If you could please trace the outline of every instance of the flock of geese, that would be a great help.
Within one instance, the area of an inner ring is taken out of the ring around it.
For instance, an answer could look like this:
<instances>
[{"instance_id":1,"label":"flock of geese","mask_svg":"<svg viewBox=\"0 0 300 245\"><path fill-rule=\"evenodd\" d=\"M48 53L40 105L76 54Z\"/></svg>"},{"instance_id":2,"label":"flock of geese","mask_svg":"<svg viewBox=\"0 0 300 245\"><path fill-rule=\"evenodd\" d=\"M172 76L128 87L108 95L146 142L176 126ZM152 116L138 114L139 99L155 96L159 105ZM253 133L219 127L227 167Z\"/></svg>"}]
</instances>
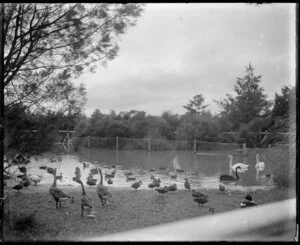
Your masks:
<instances>
[{"instance_id":1,"label":"flock of geese","mask_svg":"<svg viewBox=\"0 0 300 245\"><path fill-rule=\"evenodd\" d=\"M102 204L104 206L111 197L112 199L112 194L109 192L108 187L103 184L103 175L100 167L90 169L90 172L86 182L87 185L92 186L97 185L96 192ZM56 169L49 167L43 166L39 168L46 170L49 174L53 175L53 182L49 190L49 192L53 198L56 204L56 208L61 208L61 203L67 201L74 202L74 197L65 193L61 188L57 187L57 180L62 180L62 172L57 177ZM84 213L84 209L88 211L87 217L94 217L94 204L92 199L86 192L81 178L80 167L75 167L75 177L73 177L73 181L81 185L82 190L81 201L81 217ZM18 168L22 174L17 176L21 180L19 184L11 187L19 192L23 187L27 187L32 181L37 185L42 179L42 175L27 174L27 168L23 166ZM173 193L177 191L177 187L176 183L172 185L161 187L161 180L152 175L150 177L151 182L148 185L149 188L154 190L161 194L169 193ZM232 164L233 157L229 154L230 164L231 168L235 170L235 176L229 175L219 175L219 181L226 180L234 181L239 180L238 169L248 170L248 165L241 163ZM202 206L204 204L208 202L208 195L202 193L192 188L192 193L193 201ZM253 199L248 193L240 202L240 207L243 208L258 205ZM105 173L105 178L108 184L113 184L113 179L116 173L116 166L112 165L113 171L110 173ZM255 167L258 171L262 171L265 167L264 162L259 161L259 153L256 156L256 163ZM127 182L136 180L131 171L128 171L124 173ZM135 190L139 189L143 183L141 180L131 184L131 188ZM188 178L185 178L184 186L186 190L191 190L191 185L188 180ZM220 192L225 192L226 190L225 186L220 184L219 189ZM98 174L100 178L98 185L97 184L97 179L92 178L94 174ZM89 164L84 162L82 163L84 168L89 168ZM169 177L174 178L177 177L176 173L171 173ZM210 207L209 213L214 213L214 208ZM7 179L6 174L3 178ZM228 193L230 195L229 190Z\"/></svg>"}]
</instances>

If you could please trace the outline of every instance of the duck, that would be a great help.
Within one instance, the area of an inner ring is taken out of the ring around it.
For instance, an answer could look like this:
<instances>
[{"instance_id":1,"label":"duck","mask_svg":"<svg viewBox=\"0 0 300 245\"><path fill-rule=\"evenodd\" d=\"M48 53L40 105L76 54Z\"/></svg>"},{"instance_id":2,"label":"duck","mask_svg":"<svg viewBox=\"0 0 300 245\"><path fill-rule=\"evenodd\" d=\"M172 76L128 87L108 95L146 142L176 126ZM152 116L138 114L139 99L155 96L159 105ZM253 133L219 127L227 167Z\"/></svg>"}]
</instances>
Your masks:
<instances>
[{"instance_id":1,"label":"duck","mask_svg":"<svg viewBox=\"0 0 300 245\"><path fill-rule=\"evenodd\" d=\"M265 163L264 162L260 162L259 159L259 154L257 154L256 157L256 163L255 168L259 171L263 171L265 168Z\"/></svg>"},{"instance_id":2,"label":"duck","mask_svg":"<svg viewBox=\"0 0 300 245\"><path fill-rule=\"evenodd\" d=\"M50 188L49 191L50 195L51 194L54 199L56 203L56 208L61 208L61 201L67 198L69 199L73 199L71 197L64 192L59 188L56 185L56 179L57 181L56 174L56 169L54 169L53 174L52 174L54 178L53 179L53 183Z\"/></svg>"},{"instance_id":3,"label":"duck","mask_svg":"<svg viewBox=\"0 0 300 245\"><path fill-rule=\"evenodd\" d=\"M54 168L48 167L47 168L47 173L52 174L52 176L54 172Z\"/></svg>"},{"instance_id":4,"label":"duck","mask_svg":"<svg viewBox=\"0 0 300 245\"><path fill-rule=\"evenodd\" d=\"M24 187L28 187L31 183L29 179L26 177L23 181L23 183Z\"/></svg>"},{"instance_id":5,"label":"duck","mask_svg":"<svg viewBox=\"0 0 300 245\"><path fill-rule=\"evenodd\" d=\"M196 202L200 205L202 206L203 204L208 202L208 197L206 194L205 196L196 198L194 198L194 202Z\"/></svg>"},{"instance_id":6,"label":"duck","mask_svg":"<svg viewBox=\"0 0 300 245\"><path fill-rule=\"evenodd\" d=\"M125 181L129 182L127 181L132 181L136 180L136 177L131 177L127 175L126 178L127 176L127 180Z\"/></svg>"},{"instance_id":7,"label":"duck","mask_svg":"<svg viewBox=\"0 0 300 245\"><path fill-rule=\"evenodd\" d=\"M110 173L105 173L105 177L106 179L110 178L114 178L116 173L116 170L114 170Z\"/></svg>"},{"instance_id":8,"label":"duck","mask_svg":"<svg viewBox=\"0 0 300 245\"><path fill-rule=\"evenodd\" d=\"M236 163L233 165L232 166L233 161L233 157L234 156L230 155L228 157L230 160L230 167L234 170L239 166L242 168L240 169L247 170L248 170L248 167L249 165L242 163Z\"/></svg>"},{"instance_id":9,"label":"duck","mask_svg":"<svg viewBox=\"0 0 300 245\"><path fill-rule=\"evenodd\" d=\"M176 169L176 172L184 172L184 169Z\"/></svg>"},{"instance_id":10,"label":"duck","mask_svg":"<svg viewBox=\"0 0 300 245\"><path fill-rule=\"evenodd\" d=\"M129 171L128 171L124 173L125 176L129 176L134 174L133 173Z\"/></svg>"},{"instance_id":11,"label":"duck","mask_svg":"<svg viewBox=\"0 0 300 245\"><path fill-rule=\"evenodd\" d=\"M236 177L235 177L231 175L222 175L218 178L221 180L239 180L238 169L242 169L240 168L242 167L238 166L235 171Z\"/></svg>"},{"instance_id":12,"label":"duck","mask_svg":"<svg viewBox=\"0 0 300 245\"><path fill-rule=\"evenodd\" d=\"M157 182L153 183L154 182L148 184L149 189L150 188L159 187L160 185L161 184Z\"/></svg>"},{"instance_id":13,"label":"duck","mask_svg":"<svg viewBox=\"0 0 300 245\"><path fill-rule=\"evenodd\" d=\"M22 173L26 173L27 171L26 167L22 166L23 167L19 167L20 172Z\"/></svg>"},{"instance_id":14,"label":"duck","mask_svg":"<svg viewBox=\"0 0 300 245\"><path fill-rule=\"evenodd\" d=\"M219 185L219 191L224 192L225 192L225 186L223 185Z\"/></svg>"},{"instance_id":15,"label":"duck","mask_svg":"<svg viewBox=\"0 0 300 245\"><path fill-rule=\"evenodd\" d=\"M108 184L113 184L112 178L111 180L110 177L107 181Z\"/></svg>"},{"instance_id":16,"label":"duck","mask_svg":"<svg viewBox=\"0 0 300 245\"><path fill-rule=\"evenodd\" d=\"M38 183L42 180L42 176L41 175L37 175L32 174L28 175L28 178L35 183L35 186L37 186L37 182Z\"/></svg>"},{"instance_id":17,"label":"duck","mask_svg":"<svg viewBox=\"0 0 300 245\"><path fill-rule=\"evenodd\" d=\"M75 181L80 184L82 188L81 203L81 217L82 217L84 213L84 211L85 207L88 211L88 215L86 216L91 216L91 214L94 208L94 206L92 198L86 194L83 183L82 182L80 179L76 179Z\"/></svg>"},{"instance_id":18,"label":"duck","mask_svg":"<svg viewBox=\"0 0 300 245\"><path fill-rule=\"evenodd\" d=\"M188 183L188 178L185 178L185 180L184 185L185 189L191 189L191 186L189 182Z\"/></svg>"},{"instance_id":19,"label":"duck","mask_svg":"<svg viewBox=\"0 0 300 245\"><path fill-rule=\"evenodd\" d=\"M170 186L168 186L168 190L169 192L173 192L177 191L177 187L176 183Z\"/></svg>"},{"instance_id":20,"label":"duck","mask_svg":"<svg viewBox=\"0 0 300 245\"><path fill-rule=\"evenodd\" d=\"M200 192L195 190L196 189L192 189L192 196L196 198L205 197L206 195Z\"/></svg>"},{"instance_id":21,"label":"duck","mask_svg":"<svg viewBox=\"0 0 300 245\"><path fill-rule=\"evenodd\" d=\"M241 200L240 205L241 208L251 207L252 206L256 206L258 205L257 202L256 202L252 200L252 196L248 194L247 194L245 198Z\"/></svg>"},{"instance_id":22,"label":"duck","mask_svg":"<svg viewBox=\"0 0 300 245\"><path fill-rule=\"evenodd\" d=\"M143 181L139 181L134 183L130 186L136 190L141 186L142 182Z\"/></svg>"},{"instance_id":23,"label":"duck","mask_svg":"<svg viewBox=\"0 0 300 245\"><path fill-rule=\"evenodd\" d=\"M155 172L155 169L149 169L149 172Z\"/></svg>"},{"instance_id":24,"label":"duck","mask_svg":"<svg viewBox=\"0 0 300 245\"><path fill-rule=\"evenodd\" d=\"M176 173L172 172L169 173L171 178L177 178L177 177Z\"/></svg>"},{"instance_id":25,"label":"duck","mask_svg":"<svg viewBox=\"0 0 300 245\"><path fill-rule=\"evenodd\" d=\"M47 169L47 166L43 165L44 166L40 166L39 169L47 170L45 169Z\"/></svg>"},{"instance_id":26,"label":"duck","mask_svg":"<svg viewBox=\"0 0 300 245\"><path fill-rule=\"evenodd\" d=\"M86 182L87 185L91 186L95 186L97 182L97 179L88 179Z\"/></svg>"},{"instance_id":27,"label":"duck","mask_svg":"<svg viewBox=\"0 0 300 245\"><path fill-rule=\"evenodd\" d=\"M159 193L164 194L168 192L169 190L167 186L163 186L165 187L161 187L154 189Z\"/></svg>"},{"instance_id":28,"label":"duck","mask_svg":"<svg viewBox=\"0 0 300 245\"><path fill-rule=\"evenodd\" d=\"M112 198L112 195L110 191L109 193L108 187L104 186L103 183L103 177L102 173L101 168L97 168L99 176L100 176L100 180L98 185L97 186L96 191L101 201L102 205L103 206L104 206L109 198Z\"/></svg>"},{"instance_id":29,"label":"duck","mask_svg":"<svg viewBox=\"0 0 300 245\"><path fill-rule=\"evenodd\" d=\"M21 190L24 186L22 181L20 181L18 185L13 186L12 189L14 189L18 191L18 193L20 189Z\"/></svg>"}]
</instances>

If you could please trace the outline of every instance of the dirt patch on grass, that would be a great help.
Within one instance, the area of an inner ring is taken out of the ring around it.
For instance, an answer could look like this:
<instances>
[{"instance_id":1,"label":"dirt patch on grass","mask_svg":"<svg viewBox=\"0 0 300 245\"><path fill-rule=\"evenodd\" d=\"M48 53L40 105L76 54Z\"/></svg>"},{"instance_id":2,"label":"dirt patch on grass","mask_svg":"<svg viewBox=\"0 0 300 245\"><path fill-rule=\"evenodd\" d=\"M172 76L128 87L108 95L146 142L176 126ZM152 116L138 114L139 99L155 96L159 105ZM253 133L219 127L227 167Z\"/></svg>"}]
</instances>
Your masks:
<instances>
[{"instance_id":1,"label":"dirt patch on grass","mask_svg":"<svg viewBox=\"0 0 300 245\"><path fill-rule=\"evenodd\" d=\"M5 241L13 241L20 240L25 241L44 240L80 240L89 236L99 236L133 229L146 227L169 222L202 216L209 215L208 210L212 206L215 210L215 214L229 211L239 209L239 203L246 193L241 191L232 191L230 196L217 190L199 190L209 195L209 201L202 207L195 203L190 190L179 190L175 193L160 194L153 190L134 190L130 188L110 188L113 198L107 205L102 206L99 198L94 187L86 188L87 193L94 200L95 214L95 218L81 217L81 205L80 207L81 192L80 188L63 188L71 195L75 197L75 203L66 203L62 209L55 209L55 203L48 191L49 187L37 188L33 187L20 193L14 192L9 193L9 202L5 204L4 211L5 215L4 226ZM284 189L279 190L275 189L273 190L257 190L250 193L255 201L257 201L260 205L290 198L295 197L295 192ZM35 225L22 231L14 229L14 222L17 218L33 212L37 210L34 216L35 221Z\"/></svg>"}]
</instances>

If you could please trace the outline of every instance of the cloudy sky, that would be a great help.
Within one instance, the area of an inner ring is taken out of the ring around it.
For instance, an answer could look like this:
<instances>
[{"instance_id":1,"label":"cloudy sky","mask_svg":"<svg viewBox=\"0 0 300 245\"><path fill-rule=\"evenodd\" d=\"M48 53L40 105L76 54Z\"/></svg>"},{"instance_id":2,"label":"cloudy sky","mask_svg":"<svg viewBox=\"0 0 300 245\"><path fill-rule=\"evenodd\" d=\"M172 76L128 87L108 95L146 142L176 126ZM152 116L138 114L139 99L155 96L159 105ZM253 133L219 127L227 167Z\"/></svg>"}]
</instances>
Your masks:
<instances>
[{"instance_id":1,"label":"cloudy sky","mask_svg":"<svg viewBox=\"0 0 300 245\"><path fill-rule=\"evenodd\" d=\"M120 49L118 57L109 63L107 68L99 67L96 73L88 73L81 76L75 83L83 82L86 86L87 92L86 116L89 116L95 109L99 109L103 113L107 113L111 110L119 111L128 111L132 109L145 111L151 115L159 115L166 110L181 114L185 113L184 105L197 94L202 94L212 113L218 113L218 106L212 101L225 98L226 92L235 95L233 89L237 77L245 76L245 67L251 62L256 75L262 75L261 85L267 94L269 99L273 99L275 92L280 93L283 85L295 84L295 4L270 4L258 6L241 3L187 4L176 4L147 4L143 15L139 18L136 26L130 28L119 43Z\"/></svg>"}]
</instances>

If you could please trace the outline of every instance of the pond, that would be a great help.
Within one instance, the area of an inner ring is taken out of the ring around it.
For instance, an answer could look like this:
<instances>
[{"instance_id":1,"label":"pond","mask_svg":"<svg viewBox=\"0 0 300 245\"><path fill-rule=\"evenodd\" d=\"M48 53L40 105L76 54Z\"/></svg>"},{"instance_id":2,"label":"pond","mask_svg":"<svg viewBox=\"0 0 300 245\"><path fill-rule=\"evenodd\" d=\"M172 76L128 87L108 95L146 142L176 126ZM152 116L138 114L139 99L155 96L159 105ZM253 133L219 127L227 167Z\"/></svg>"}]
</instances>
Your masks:
<instances>
[{"instance_id":1,"label":"pond","mask_svg":"<svg viewBox=\"0 0 300 245\"><path fill-rule=\"evenodd\" d=\"M222 181L222 184L227 186L227 189L271 188L271 177L266 177L270 172L270 166L265 162L266 168L262 171L257 172L255 168L256 160L256 153L249 154L243 158L240 152L199 152L195 154L191 151L155 151L149 152L141 150L129 151L123 151L80 148L76 156L68 155L62 156L61 161L53 162L48 159L38 157L34 158L32 157L29 166L27 164L28 174L38 174L43 176L42 181L38 184L51 184L54 177L45 170L40 169L40 166L45 165L53 168L57 168L57 175L63 174L63 178L56 184L61 185L79 186L79 184L71 180L75 175L75 168L79 166L84 184L92 168L100 166L104 175L113 171L112 165L116 165L117 169L112 186L119 187L130 187L133 181L127 181L124 174L127 170L133 172L132 177L143 182L142 189L147 189L152 175L161 179L161 186L170 185L176 183L178 189L184 189L184 179L187 177L193 189L202 188L213 189L218 188L220 183L219 176L225 174L229 174L235 176L235 171L230 167L228 154L233 155L233 164L241 162L249 165L247 171L238 171L239 181ZM97 173L92 176L99 184L100 175ZM88 162L89 166L85 168L81 162ZM172 173L176 174L177 178L171 178ZM181 172L175 171L180 168Z\"/></svg>"}]
</instances>

